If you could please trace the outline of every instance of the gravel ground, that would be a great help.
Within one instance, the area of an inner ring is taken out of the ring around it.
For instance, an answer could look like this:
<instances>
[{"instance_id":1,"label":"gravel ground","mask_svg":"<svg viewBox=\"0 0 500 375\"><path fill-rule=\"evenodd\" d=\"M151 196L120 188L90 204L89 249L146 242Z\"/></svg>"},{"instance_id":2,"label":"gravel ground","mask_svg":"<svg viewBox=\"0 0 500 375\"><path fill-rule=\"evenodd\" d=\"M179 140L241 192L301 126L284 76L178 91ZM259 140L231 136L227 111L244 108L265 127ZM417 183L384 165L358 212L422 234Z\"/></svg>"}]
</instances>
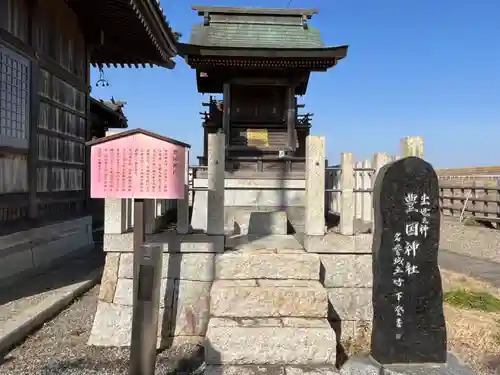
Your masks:
<instances>
[{"instance_id":1,"label":"gravel ground","mask_svg":"<svg viewBox=\"0 0 500 375\"><path fill-rule=\"evenodd\" d=\"M6 355L0 365L0 375L98 375L126 375L128 371L128 362L129 350L124 348L109 348L91 347L86 344L92 327L93 319L97 304L99 286L96 286L53 320L47 323L18 347ZM201 374L203 360L201 347L196 345L185 345L164 351L158 355L156 374L167 375L190 375Z\"/></svg>"},{"instance_id":2,"label":"gravel ground","mask_svg":"<svg viewBox=\"0 0 500 375\"><path fill-rule=\"evenodd\" d=\"M440 248L445 249L452 252L471 257L486 260L493 262L500 263L500 230L491 229L479 226L466 226L457 219L449 217L444 217L441 222Z\"/></svg>"},{"instance_id":3,"label":"gravel ground","mask_svg":"<svg viewBox=\"0 0 500 375\"><path fill-rule=\"evenodd\" d=\"M91 347L86 344L91 330L98 297L99 286L96 286L53 320L47 323L19 346L0 359L0 375L92 375L96 374L109 375L127 375L129 351L125 348L109 348ZM500 231L475 227L467 227L453 219L444 219L442 225L441 248L448 249L444 263L449 263L447 268L454 269L451 265L471 263L456 257L459 253L461 258L473 257L486 259L494 272L485 271L489 274L495 273L500 262ZM44 277L44 282L31 283L34 289L22 288L0 290L0 321L8 312L7 306L18 311L37 299L42 294L70 280L78 280L78 275L84 273L91 267L102 261L97 253L94 260L87 260L81 263L75 262L72 267L65 267L65 271L57 278ZM203 363L203 349L197 345L187 344L160 352L157 361L156 374L169 375L193 375L202 373ZM31 302L19 302L18 298L33 295ZM483 266L478 264L476 268L481 268L485 272Z\"/></svg>"},{"instance_id":4,"label":"gravel ground","mask_svg":"<svg viewBox=\"0 0 500 375\"><path fill-rule=\"evenodd\" d=\"M488 283L495 287L500 288L500 263L498 263L487 260L472 257L441 249L439 252L439 264L441 268L463 274Z\"/></svg>"}]
</instances>

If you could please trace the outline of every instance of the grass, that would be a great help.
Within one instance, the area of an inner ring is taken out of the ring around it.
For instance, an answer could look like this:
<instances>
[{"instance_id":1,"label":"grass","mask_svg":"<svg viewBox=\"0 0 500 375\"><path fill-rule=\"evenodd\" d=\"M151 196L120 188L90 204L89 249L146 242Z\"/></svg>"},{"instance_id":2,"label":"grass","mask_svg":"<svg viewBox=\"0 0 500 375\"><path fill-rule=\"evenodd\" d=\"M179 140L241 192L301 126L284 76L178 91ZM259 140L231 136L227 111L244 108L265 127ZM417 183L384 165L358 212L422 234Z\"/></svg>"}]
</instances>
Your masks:
<instances>
[{"instance_id":1,"label":"grass","mask_svg":"<svg viewBox=\"0 0 500 375\"><path fill-rule=\"evenodd\" d=\"M457 289L445 293L444 297L444 301L449 304L458 308L471 309L487 312L500 312L500 299L487 292L470 291L463 289Z\"/></svg>"},{"instance_id":2,"label":"grass","mask_svg":"<svg viewBox=\"0 0 500 375\"><path fill-rule=\"evenodd\" d=\"M343 342L344 348L349 356L360 354L368 351L370 347L371 332L371 328L368 322L360 321L356 328L355 337L349 337Z\"/></svg>"},{"instance_id":3,"label":"grass","mask_svg":"<svg viewBox=\"0 0 500 375\"><path fill-rule=\"evenodd\" d=\"M464 226L480 226L481 224L474 219L470 217L465 217L462 222Z\"/></svg>"},{"instance_id":4,"label":"grass","mask_svg":"<svg viewBox=\"0 0 500 375\"><path fill-rule=\"evenodd\" d=\"M471 366L478 375L500 375L500 289L485 282L474 279L465 275L445 270L441 270L444 292L444 310L446 321L448 337L448 349L456 354L461 359ZM369 352L371 328L369 324L359 324L354 336L343 340L344 348L349 356Z\"/></svg>"}]
</instances>

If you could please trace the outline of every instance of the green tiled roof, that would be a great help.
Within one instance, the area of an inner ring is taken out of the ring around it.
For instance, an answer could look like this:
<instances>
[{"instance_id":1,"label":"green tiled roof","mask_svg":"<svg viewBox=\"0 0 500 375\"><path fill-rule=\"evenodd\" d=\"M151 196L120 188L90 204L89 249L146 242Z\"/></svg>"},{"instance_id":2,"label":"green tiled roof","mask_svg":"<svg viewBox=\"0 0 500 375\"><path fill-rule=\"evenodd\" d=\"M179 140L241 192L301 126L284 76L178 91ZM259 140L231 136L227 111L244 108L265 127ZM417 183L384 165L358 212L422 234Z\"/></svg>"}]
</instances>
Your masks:
<instances>
[{"instance_id":1,"label":"green tiled roof","mask_svg":"<svg viewBox=\"0 0 500 375\"><path fill-rule=\"evenodd\" d=\"M312 27L305 29L300 25L294 25L246 23L212 23L206 26L199 24L193 26L189 43L194 45L228 47L265 48L323 48L324 46L319 30Z\"/></svg>"}]
</instances>

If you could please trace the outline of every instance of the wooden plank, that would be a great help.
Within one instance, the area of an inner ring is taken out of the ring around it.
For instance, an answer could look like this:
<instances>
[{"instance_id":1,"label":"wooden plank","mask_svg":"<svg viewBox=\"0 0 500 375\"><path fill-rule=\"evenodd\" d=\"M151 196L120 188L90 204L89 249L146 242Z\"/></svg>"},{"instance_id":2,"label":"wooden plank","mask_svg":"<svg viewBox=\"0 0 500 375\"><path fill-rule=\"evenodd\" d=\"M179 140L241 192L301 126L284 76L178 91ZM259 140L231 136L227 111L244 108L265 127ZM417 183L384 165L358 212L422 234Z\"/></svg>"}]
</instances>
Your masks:
<instances>
[{"instance_id":1,"label":"wooden plank","mask_svg":"<svg viewBox=\"0 0 500 375\"><path fill-rule=\"evenodd\" d=\"M447 182L440 182L438 186L442 189L474 189L487 191L490 190L495 191L499 190L498 186L492 186L488 183L481 181L454 182L450 182L446 181Z\"/></svg>"},{"instance_id":2,"label":"wooden plank","mask_svg":"<svg viewBox=\"0 0 500 375\"><path fill-rule=\"evenodd\" d=\"M28 206L29 197L28 193L12 193L10 194L1 194L0 197L0 208L7 208L11 207Z\"/></svg>"},{"instance_id":3,"label":"wooden plank","mask_svg":"<svg viewBox=\"0 0 500 375\"><path fill-rule=\"evenodd\" d=\"M231 118L232 88L231 84L227 83L223 83L223 103L222 124L223 130L226 135L225 140L227 146L230 142L231 127L230 118Z\"/></svg>"},{"instance_id":4,"label":"wooden plank","mask_svg":"<svg viewBox=\"0 0 500 375\"><path fill-rule=\"evenodd\" d=\"M0 194L19 193L28 193L28 164L26 155L9 154L0 155Z\"/></svg>"},{"instance_id":5,"label":"wooden plank","mask_svg":"<svg viewBox=\"0 0 500 375\"><path fill-rule=\"evenodd\" d=\"M465 211L463 212L474 213L485 214L489 214L494 215L495 218L499 213L500 209L498 204L495 204L490 207L491 206L487 206L483 208L471 206L466 206ZM461 204L445 204L441 205L441 210L448 210L456 212L461 213L463 209L463 205Z\"/></svg>"},{"instance_id":6,"label":"wooden plank","mask_svg":"<svg viewBox=\"0 0 500 375\"><path fill-rule=\"evenodd\" d=\"M286 91L286 99L287 121L287 148L294 152L298 146L297 143L297 136L295 127L295 123L297 118L296 114L295 101L295 87L289 86Z\"/></svg>"},{"instance_id":7,"label":"wooden plank","mask_svg":"<svg viewBox=\"0 0 500 375\"><path fill-rule=\"evenodd\" d=\"M248 15L294 16L302 16L311 17L315 14L319 13L319 9L303 9L281 8L265 8L243 7L230 7L208 6L191 6L191 9L197 11L199 15L212 14L223 14L227 15L231 14Z\"/></svg>"},{"instance_id":8,"label":"wooden plank","mask_svg":"<svg viewBox=\"0 0 500 375\"><path fill-rule=\"evenodd\" d=\"M483 198L475 198L473 197L467 198L467 196L461 195L463 196L445 195L440 195L441 200L442 199L449 200L455 200L463 202L464 201L468 200L485 203L495 203L499 201L498 199L493 198L489 197Z\"/></svg>"},{"instance_id":9,"label":"wooden plank","mask_svg":"<svg viewBox=\"0 0 500 375\"><path fill-rule=\"evenodd\" d=\"M495 175L500 177L500 166L478 166L476 167L452 168L445 168L437 169L436 171L439 177L444 176L475 176L490 175L495 176Z\"/></svg>"}]
</instances>

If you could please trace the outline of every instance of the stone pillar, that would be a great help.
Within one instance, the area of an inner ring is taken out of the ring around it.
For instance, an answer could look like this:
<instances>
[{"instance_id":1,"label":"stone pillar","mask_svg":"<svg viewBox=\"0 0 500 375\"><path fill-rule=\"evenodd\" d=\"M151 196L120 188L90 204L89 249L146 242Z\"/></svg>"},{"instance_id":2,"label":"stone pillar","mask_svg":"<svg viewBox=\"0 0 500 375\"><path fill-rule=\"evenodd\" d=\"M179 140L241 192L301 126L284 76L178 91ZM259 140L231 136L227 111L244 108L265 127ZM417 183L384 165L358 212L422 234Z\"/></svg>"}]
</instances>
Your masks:
<instances>
[{"instance_id":1,"label":"stone pillar","mask_svg":"<svg viewBox=\"0 0 500 375\"><path fill-rule=\"evenodd\" d=\"M355 202L354 195L355 180L354 171L354 154L350 152L341 153L341 169L342 167L341 176L341 202L340 225L340 233L343 235L354 235Z\"/></svg>"},{"instance_id":2,"label":"stone pillar","mask_svg":"<svg viewBox=\"0 0 500 375\"><path fill-rule=\"evenodd\" d=\"M359 192L355 192L354 194L355 200L355 219L362 219L362 211L363 197L364 193ZM354 189L359 190L363 189L362 188L363 171L357 170L362 168L362 162L356 162L355 165L354 175L355 177L355 184Z\"/></svg>"},{"instance_id":3,"label":"stone pillar","mask_svg":"<svg viewBox=\"0 0 500 375\"><path fill-rule=\"evenodd\" d=\"M378 174L378 173L383 166L393 161L393 157L386 153L382 153L378 152L380 153L374 153L373 157L372 164L374 171L372 177L372 189L374 188L376 179ZM372 225L372 232L373 234L374 226L374 222L375 218L373 218ZM372 192L372 201L371 205L373 210L373 196L374 194Z\"/></svg>"},{"instance_id":4,"label":"stone pillar","mask_svg":"<svg viewBox=\"0 0 500 375\"><path fill-rule=\"evenodd\" d=\"M144 199L144 210L145 233L147 234L151 234L155 233L157 229L157 225L156 204L157 200L155 199Z\"/></svg>"},{"instance_id":5,"label":"stone pillar","mask_svg":"<svg viewBox=\"0 0 500 375\"><path fill-rule=\"evenodd\" d=\"M125 225L127 229L132 228L133 226L133 200L131 199L124 199L125 203L125 213L126 211L125 219L126 223Z\"/></svg>"},{"instance_id":6,"label":"stone pillar","mask_svg":"<svg viewBox=\"0 0 500 375\"><path fill-rule=\"evenodd\" d=\"M325 159L325 137L321 136L306 136L306 171L305 175L306 183L306 191L305 234L308 236L323 236L325 233Z\"/></svg>"},{"instance_id":7,"label":"stone pillar","mask_svg":"<svg viewBox=\"0 0 500 375\"><path fill-rule=\"evenodd\" d=\"M362 216L363 222L372 222L373 218L372 211L373 211L372 204L372 193L368 192L364 192L362 196ZM362 176L362 184L361 188L366 191L372 189L371 173L365 169ZM371 163L368 159L362 162L362 168L366 169L371 168Z\"/></svg>"},{"instance_id":8,"label":"stone pillar","mask_svg":"<svg viewBox=\"0 0 500 375\"><path fill-rule=\"evenodd\" d=\"M128 215L127 219L130 224L129 228L133 228L134 222L134 200L132 197L127 204L128 206Z\"/></svg>"},{"instance_id":9,"label":"stone pillar","mask_svg":"<svg viewBox=\"0 0 500 375\"><path fill-rule=\"evenodd\" d=\"M187 147L185 150L185 168L184 172L185 176L184 193L184 199L177 200L177 234L187 234L189 230L189 150Z\"/></svg>"},{"instance_id":10,"label":"stone pillar","mask_svg":"<svg viewBox=\"0 0 500 375\"><path fill-rule=\"evenodd\" d=\"M421 158L425 157L424 156L424 138L421 136L407 136L402 139L401 144L401 157L406 157L413 156Z\"/></svg>"},{"instance_id":11,"label":"stone pillar","mask_svg":"<svg viewBox=\"0 0 500 375\"><path fill-rule=\"evenodd\" d=\"M106 198L104 201L104 233L109 234L121 234L125 232L128 228L128 219L127 215L128 213L128 209L126 199L115 199Z\"/></svg>"},{"instance_id":12,"label":"stone pillar","mask_svg":"<svg viewBox=\"0 0 500 375\"><path fill-rule=\"evenodd\" d=\"M158 200L156 200L156 206L155 204L156 209L155 213L155 217L161 217L166 212L168 205L167 207L167 202L169 201L162 199Z\"/></svg>"},{"instance_id":13,"label":"stone pillar","mask_svg":"<svg viewBox=\"0 0 500 375\"><path fill-rule=\"evenodd\" d=\"M212 235L224 235L224 192L225 188L224 184L225 176L225 135L222 133L216 133L214 134L208 134L208 171L207 222L207 234Z\"/></svg>"},{"instance_id":14,"label":"stone pillar","mask_svg":"<svg viewBox=\"0 0 500 375\"><path fill-rule=\"evenodd\" d=\"M382 153L378 152L380 153L374 153L373 158L372 164L373 166L374 172L372 176L372 186L374 186L377 175L379 171L382 167L390 162L391 162L391 156L390 156L386 153Z\"/></svg>"}]
</instances>

